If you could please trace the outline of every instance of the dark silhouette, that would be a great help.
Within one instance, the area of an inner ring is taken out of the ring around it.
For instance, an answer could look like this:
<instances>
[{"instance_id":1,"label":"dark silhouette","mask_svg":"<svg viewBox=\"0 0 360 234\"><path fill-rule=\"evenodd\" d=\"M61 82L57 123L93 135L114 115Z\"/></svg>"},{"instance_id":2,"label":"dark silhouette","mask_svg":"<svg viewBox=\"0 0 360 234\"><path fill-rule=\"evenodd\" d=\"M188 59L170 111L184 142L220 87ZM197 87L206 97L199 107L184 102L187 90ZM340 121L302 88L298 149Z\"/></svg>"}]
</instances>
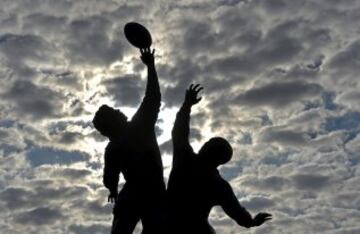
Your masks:
<instances>
[{"instance_id":1,"label":"dark silhouette","mask_svg":"<svg viewBox=\"0 0 360 234\"><path fill-rule=\"evenodd\" d=\"M140 49L142 62L147 65L148 73L148 78L145 96L139 108L133 117L131 121L127 121L127 117L121 112L106 105L101 106L95 115L93 122L96 129L103 135L109 138L110 141L105 150L105 162L103 180L104 185L109 189L110 193L108 200L110 202L115 202L113 213L113 221L111 233L132 233L138 221L141 219L143 226L143 233L151 233L156 234L161 233L160 229L163 225L164 213L165 186L163 178L163 168L160 153L155 134L155 125L160 107L161 103L161 96L158 79L154 62L154 49L152 53L148 47L147 49ZM126 182L118 195L119 172L123 173Z\"/></svg>"},{"instance_id":2,"label":"dark silhouette","mask_svg":"<svg viewBox=\"0 0 360 234\"><path fill-rule=\"evenodd\" d=\"M168 210L169 214L168 221L168 233L205 234L215 232L208 222L209 213L213 206L220 205L228 216L235 220L240 225L247 228L261 225L266 221L271 219L271 215L266 213L259 213L253 218L247 210L240 205L229 183L222 178L217 169L219 165L224 164L230 160L232 156L232 148L228 142L224 139L219 137L212 138L203 145L198 154L195 154L189 142L189 128L191 107L199 102L202 99L197 97L202 88L198 85L191 85L186 92L185 101L177 114L172 133L173 149L173 165L169 180L167 193L168 197Z\"/></svg>"}]
</instances>

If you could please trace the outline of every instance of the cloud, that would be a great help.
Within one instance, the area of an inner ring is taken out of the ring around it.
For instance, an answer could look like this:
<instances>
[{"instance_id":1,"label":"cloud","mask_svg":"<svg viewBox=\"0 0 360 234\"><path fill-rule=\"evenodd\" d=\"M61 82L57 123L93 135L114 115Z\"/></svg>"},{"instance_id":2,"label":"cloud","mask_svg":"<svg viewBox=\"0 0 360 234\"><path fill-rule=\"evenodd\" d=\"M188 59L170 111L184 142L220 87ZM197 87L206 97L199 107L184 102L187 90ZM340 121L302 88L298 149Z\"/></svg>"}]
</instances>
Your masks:
<instances>
[{"instance_id":1,"label":"cloud","mask_svg":"<svg viewBox=\"0 0 360 234\"><path fill-rule=\"evenodd\" d=\"M46 164L57 164L64 165L62 164L68 165L75 162L84 161L89 157L85 152L74 151L72 152L62 150L58 150L50 148L33 148L27 153L27 157L30 162L32 166L38 166Z\"/></svg>"},{"instance_id":2,"label":"cloud","mask_svg":"<svg viewBox=\"0 0 360 234\"><path fill-rule=\"evenodd\" d=\"M295 184L296 188L300 189L309 190L316 190L321 189L327 185L329 181L329 177L321 175L302 174L298 174L298 175L293 176L293 180Z\"/></svg>"},{"instance_id":3,"label":"cloud","mask_svg":"<svg viewBox=\"0 0 360 234\"><path fill-rule=\"evenodd\" d=\"M267 85L247 90L242 94L238 95L233 101L247 106L254 107L260 106L283 107L295 102L298 102L305 99L309 99L317 95L321 92L321 86L317 84L314 84L302 82L288 82L286 83L271 83Z\"/></svg>"},{"instance_id":4,"label":"cloud","mask_svg":"<svg viewBox=\"0 0 360 234\"><path fill-rule=\"evenodd\" d=\"M101 16L95 16L82 19L75 20L70 23L67 33L67 37L65 43L65 56L69 58L71 63L75 65L98 65L100 66L109 65L118 59L121 59L123 50L123 42L117 38L113 38L112 22Z\"/></svg>"},{"instance_id":5,"label":"cloud","mask_svg":"<svg viewBox=\"0 0 360 234\"><path fill-rule=\"evenodd\" d=\"M129 106L133 107L138 106L144 93L145 93L145 88L140 84L141 80L139 76L129 75L131 76L119 77L107 80L103 82L108 93L115 99L116 105L121 106Z\"/></svg>"},{"instance_id":6,"label":"cloud","mask_svg":"<svg viewBox=\"0 0 360 234\"><path fill-rule=\"evenodd\" d=\"M64 99L62 95L49 88L36 85L30 81L22 81L18 80L20 81L15 81L10 89L3 94L2 93L2 97L10 102L10 103L15 109L19 116L23 115L27 116L33 120L38 120L46 118L58 116L61 112L62 108L61 100Z\"/></svg>"},{"instance_id":7,"label":"cloud","mask_svg":"<svg viewBox=\"0 0 360 234\"><path fill-rule=\"evenodd\" d=\"M23 35L9 34L5 34L0 37L0 50L3 55L9 63L15 65L22 62L27 62L31 61L36 62L45 62L53 57L52 55L54 51L51 44L49 44L46 40L39 36L29 34Z\"/></svg>"},{"instance_id":8,"label":"cloud","mask_svg":"<svg viewBox=\"0 0 360 234\"><path fill-rule=\"evenodd\" d=\"M95 234L100 233L108 233L111 227L107 224L73 224L69 226L69 229L70 233L82 234L93 233Z\"/></svg>"},{"instance_id":9,"label":"cloud","mask_svg":"<svg viewBox=\"0 0 360 234\"><path fill-rule=\"evenodd\" d=\"M17 216L16 218L16 222L23 224L38 225L47 225L52 224L55 222L59 222L59 220L63 220L65 218L59 210L46 207L39 207L23 213Z\"/></svg>"},{"instance_id":10,"label":"cloud","mask_svg":"<svg viewBox=\"0 0 360 234\"><path fill-rule=\"evenodd\" d=\"M248 200L242 200L241 203L246 209L255 210L260 210L267 209L273 206L274 205L274 201L271 199L264 197L252 197Z\"/></svg>"}]
</instances>

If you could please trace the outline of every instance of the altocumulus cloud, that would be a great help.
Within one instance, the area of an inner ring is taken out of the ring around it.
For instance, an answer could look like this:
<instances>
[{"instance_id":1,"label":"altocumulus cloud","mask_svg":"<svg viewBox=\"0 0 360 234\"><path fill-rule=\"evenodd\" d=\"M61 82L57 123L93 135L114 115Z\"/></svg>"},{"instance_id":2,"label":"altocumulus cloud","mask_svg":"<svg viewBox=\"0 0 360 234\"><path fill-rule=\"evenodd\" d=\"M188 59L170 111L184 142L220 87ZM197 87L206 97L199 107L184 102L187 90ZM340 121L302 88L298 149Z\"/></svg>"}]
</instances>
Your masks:
<instances>
[{"instance_id":1,"label":"altocumulus cloud","mask_svg":"<svg viewBox=\"0 0 360 234\"><path fill-rule=\"evenodd\" d=\"M191 141L200 144L215 134L228 138L235 149L232 163L221 168L221 172L231 183L239 200L252 212L265 211L273 213L275 219L261 227L249 230L239 227L218 208L211 212L211 222L219 233L359 233L360 211L358 194L360 190L359 155L360 144L359 65L360 44L357 31L359 19L360 1L311 0L297 1L286 0L152 1L126 1L7 0L0 3L0 120L0 228L0 233L109 233L111 221L111 206L106 201L108 193L101 183L102 155L106 140L95 132L91 124L92 114L100 104L107 103L118 108L136 108L140 103L144 90L144 69L139 61L138 52L125 41L123 26L127 21L139 21L151 30L157 52L157 65L163 97L162 111L178 108L184 96L185 88L191 83L200 83L204 86L202 106L194 110ZM158 128L157 134L163 138L161 151L171 155L170 128Z\"/></svg>"}]
</instances>

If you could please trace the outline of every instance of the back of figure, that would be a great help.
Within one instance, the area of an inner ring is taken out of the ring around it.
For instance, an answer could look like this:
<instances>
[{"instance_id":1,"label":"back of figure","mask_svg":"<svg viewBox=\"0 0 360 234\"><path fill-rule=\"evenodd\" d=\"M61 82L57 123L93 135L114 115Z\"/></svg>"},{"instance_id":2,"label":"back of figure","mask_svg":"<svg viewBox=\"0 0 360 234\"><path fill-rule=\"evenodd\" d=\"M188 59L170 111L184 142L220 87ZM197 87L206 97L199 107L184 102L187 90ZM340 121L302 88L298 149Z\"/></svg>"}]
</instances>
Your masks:
<instances>
[{"instance_id":1,"label":"back of figure","mask_svg":"<svg viewBox=\"0 0 360 234\"><path fill-rule=\"evenodd\" d=\"M182 167L177 168L171 172L169 179L167 194L168 194L169 220L171 233L214 233L214 232L208 221L208 217L212 207L217 204L214 192L216 192L214 184L214 176L210 173L204 174L199 168L195 158Z\"/></svg>"}]
</instances>

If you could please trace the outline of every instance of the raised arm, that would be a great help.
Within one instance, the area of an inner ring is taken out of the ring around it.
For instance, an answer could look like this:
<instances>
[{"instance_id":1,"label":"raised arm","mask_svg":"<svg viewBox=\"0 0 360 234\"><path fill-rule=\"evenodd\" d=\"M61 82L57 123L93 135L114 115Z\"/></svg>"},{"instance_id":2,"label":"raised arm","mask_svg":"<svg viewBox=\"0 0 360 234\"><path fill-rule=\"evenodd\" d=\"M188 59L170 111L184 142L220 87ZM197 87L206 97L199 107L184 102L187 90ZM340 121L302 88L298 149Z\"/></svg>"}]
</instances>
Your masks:
<instances>
[{"instance_id":1,"label":"raised arm","mask_svg":"<svg viewBox=\"0 0 360 234\"><path fill-rule=\"evenodd\" d=\"M221 184L218 189L220 194L220 204L226 214L234 220L241 226L248 228L262 225L266 221L271 219L271 214L263 213L258 213L253 219L251 215L244 207L241 206L232 189L229 183L222 179Z\"/></svg>"},{"instance_id":2,"label":"raised arm","mask_svg":"<svg viewBox=\"0 0 360 234\"><path fill-rule=\"evenodd\" d=\"M176 116L176 118L172 132L172 139L174 150L173 165L177 165L183 156L188 155L182 152L192 150L189 141L190 123L190 119L191 107L199 102L202 98L198 98L198 93L203 89L198 83L195 87L192 83L186 91L185 99L182 106Z\"/></svg>"},{"instance_id":3,"label":"raised arm","mask_svg":"<svg viewBox=\"0 0 360 234\"><path fill-rule=\"evenodd\" d=\"M161 95L159 83L157 74L155 66L154 57L155 50L150 51L150 47L146 49L140 49L142 62L147 66L147 70L148 76L145 94L145 96L139 108L133 117L132 122L145 126L154 127L160 109L161 101Z\"/></svg>"}]
</instances>

